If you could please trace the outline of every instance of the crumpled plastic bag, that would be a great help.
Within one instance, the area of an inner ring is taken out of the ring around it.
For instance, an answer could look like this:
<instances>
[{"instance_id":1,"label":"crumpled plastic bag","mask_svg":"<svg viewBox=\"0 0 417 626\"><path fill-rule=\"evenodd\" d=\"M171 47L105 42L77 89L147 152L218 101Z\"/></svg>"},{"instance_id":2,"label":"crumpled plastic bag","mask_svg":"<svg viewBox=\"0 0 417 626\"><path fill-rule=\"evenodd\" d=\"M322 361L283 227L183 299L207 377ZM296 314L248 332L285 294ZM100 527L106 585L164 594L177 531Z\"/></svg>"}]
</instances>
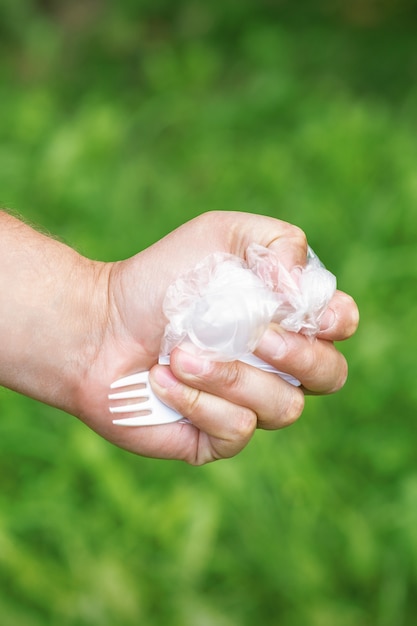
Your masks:
<instances>
[{"instance_id":1,"label":"crumpled plastic bag","mask_svg":"<svg viewBox=\"0 0 417 626\"><path fill-rule=\"evenodd\" d=\"M229 254L215 253L207 257L195 267L181 276L168 288L163 305L163 311L168 321L161 347L161 356L166 358L177 345L197 355L218 361L230 361L244 358L255 350L260 339L271 322L277 322L286 330L314 337L319 330L320 320L336 289L336 278L322 264L313 251L309 248L305 266L287 270L273 251L257 244L251 244L246 251L246 260Z\"/></svg>"}]
</instances>

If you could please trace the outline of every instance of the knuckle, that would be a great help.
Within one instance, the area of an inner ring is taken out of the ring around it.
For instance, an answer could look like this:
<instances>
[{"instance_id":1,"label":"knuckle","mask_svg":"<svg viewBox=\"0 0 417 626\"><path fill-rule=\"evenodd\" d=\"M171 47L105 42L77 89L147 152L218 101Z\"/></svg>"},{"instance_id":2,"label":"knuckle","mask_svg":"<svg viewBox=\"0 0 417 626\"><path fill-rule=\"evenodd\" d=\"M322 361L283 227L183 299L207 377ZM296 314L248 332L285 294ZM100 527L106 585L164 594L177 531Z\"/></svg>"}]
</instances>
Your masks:
<instances>
[{"instance_id":1,"label":"knuckle","mask_svg":"<svg viewBox=\"0 0 417 626\"><path fill-rule=\"evenodd\" d=\"M199 444L197 446L197 450L194 452L186 456L184 460L189 465L196 467L200 467L215 460L219 460L220 457L211 452L211 450L207 451L204 447L204 452L201 452Z\"/></svg>"},{"instance_id":2,"label":"knuckle","mask_svg":"<svg viewBox=\"0 0 417 626\"><path fill-rule=\"evenodd\" d=\"M350 305L350 315L348 320L346 324L345 333L346 338L351 337L356 331L359 325L360 319L360 314L359 309L355 301L350 297L351 304Z\"/></svg>"},{"instance_id":3,"label":"knuckle","mask_svg":"<svg viewBox=\"0 0 417 626\"><path fill-rule=\"evenodd\" d=\"M348 375L348 366L346 358L332 345L332 350L324 355L312 349L304 354L303 362L300 368L300 379L304 380L307 387L326 394L331 394L336 392L344 386Z\"/></svg>"},{"instance_id":4,"label":"knuckle","mask_svg":"<svg viewBox=\"0 0 417 626\"><path fill-rule=\"evenodd\" d=\"M182 411L185 417L189 417L196 413L200 407L201 401L201 391L198 389L190 387L184 387L183 391L182 406L183 404Z\"/></svg>"},{"instance_id":5,"label":"knuckle","mask_svg":"<svg viewBox=\"0 0 417 626\"><path fill-rule=\"evenodd\" d=\"M243 382L242 377L243 377L242 370L237 361L234 361L223 365L220 373L222 385L230 389L237 389L241 387Z\"/></svg>"},{"instance_id":6,"label":"knuckle","mask_svg":"<svg viewBox=\"0 0 417 626\"><path fill-rule=\"evenodd\" d=\"M225 211L215 210L210 210L206 211L195 218L194 217L194 221L200 225L203 230L216 228L217 232L222 232L222 226L227 225L230 220L229 212Z\"/></svg>"},{"instance_id":7,"label":"knuckle","mask_svg":"<svg viewBox=\"0 0 417 626\"><path fill-rule=\"evenodd\" d=\"M292 424L299 419L303 412L305 404L305 398L304 394L301 389L293 389L292 392L290 401L288 405L284 420L283 421L283 426L288 426Z\"/></svg>"},{"instance_id":8,"label":"knuckle","mask_svg":"<svg viewBox=\"0 0 417 626\"><path fill-rule=\"evenodd\" d=\"M340 390L345 384L347 380L348 376L348 364L346 359L343 355L339 353L340 355L340 362L338 368L338 374L335 381L334 386L330 389L329 393L334 393Z\"/></svg>"},{"instance_id":9,"label":"knuckle","mask_svg":"<svg viewBox=\"0 0 417 626\"><path fill-rule=\"evenodd\" d=\"M307 238L306 234L303 229L293 224L291 225L292 235L292 236L299 241L300 244L304 244L307 245Z\"/></svg>"},{"instance_id":10,"label":"knuckle","mask_svg":"<svg viewBox=\"0 0 417 626\"><path fill-rule=\"evenodd\" d=\"M306 253L307 253L308 243L306 233L302 229L295 225L290 225L290 230L289 235L293 241L294 244Z\"/></svg>"},{"instance_id":11,"label":"knuckle","mask_svg":"<svg viewBox=\"0 0 417 626\"><path fill-rule=\"evenodd\" d=\"M257 425L257 416L253 411L248 408L242 408L239 413L235 421L235 427L236 435L242 440L246 441L250 439L253 435L256 429Z\"/></svg>"},{"instance_id":12,"label":"knuckle","mask_svg":"<svg viewBox=\"0 0 417 626\"><path fill-rule=\"evenodd\" d=\"M310 345L308 350L304 350L300 365L300 376L304 378L310 379L314 379L317 373L321 370L322 364L320 356L314 345Z\"/></svg>"}]
</instances>

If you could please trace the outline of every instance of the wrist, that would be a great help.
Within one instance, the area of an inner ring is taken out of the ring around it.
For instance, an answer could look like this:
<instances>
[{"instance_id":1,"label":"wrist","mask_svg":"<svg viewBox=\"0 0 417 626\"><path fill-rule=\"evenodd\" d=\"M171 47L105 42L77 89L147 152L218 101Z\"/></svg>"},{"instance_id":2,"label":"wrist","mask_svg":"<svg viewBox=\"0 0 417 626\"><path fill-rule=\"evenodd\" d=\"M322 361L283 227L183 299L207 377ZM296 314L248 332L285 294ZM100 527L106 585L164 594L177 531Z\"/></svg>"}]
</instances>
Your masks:
<instances>
[{"instance_id":1,"label":"wrist","mask_svg":"<svg viewBox=\"0 0 417 626\"><path fill-rule=\"evenodd\" d=\"M93 261L79 255L70 276L64 307L68 312L67 317L63 322L59 333L60 337L56 336L53 340L60 343L58 363L50 363L51 372L57 374L55 391L52 397L48 399L38 398L73 415L82 416L84 412L85 399L84 392L86 384L89 380L102 351L102 347L106 343L108 330L109 308L108 295L111 264ZM61 371L56 367L62 364Z\"/></svg>"}]
</instances>

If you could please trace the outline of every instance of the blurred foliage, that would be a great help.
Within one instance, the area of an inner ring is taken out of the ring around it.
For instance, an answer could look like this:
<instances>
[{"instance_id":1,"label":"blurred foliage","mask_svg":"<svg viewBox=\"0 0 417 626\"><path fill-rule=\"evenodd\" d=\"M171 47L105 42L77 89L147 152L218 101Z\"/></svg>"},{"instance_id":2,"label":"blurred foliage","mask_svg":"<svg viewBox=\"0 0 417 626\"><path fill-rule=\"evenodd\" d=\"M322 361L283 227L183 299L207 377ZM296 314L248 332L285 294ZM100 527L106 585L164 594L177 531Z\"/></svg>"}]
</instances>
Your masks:
<instances>
[{"instance_id":1,"label":"blurred foliage","mask_svg":"<svg viewBox=\"0 0 417 626\"><path fill-rule=\"evenodd\" d=\"M417 455L415 442L417 317L416 282L417 272L416 15L414 3L405 0L305 1L198 1L0 0L0 201L95 259L118 259L137 252L186 220L206 210L241 210L268 214L300 225L327 266L337 274L340 287L356 296L363 318L357 336L341 347L350 362L350 378L344 390L329 398L309 398L303 419L282 433L259 433L240 457L199 469L138 458L111 447L72 418L0 389L0 615L4 626L133 626L251 626L255 623L285 626L412 626L417 609Z\"/></svg>"}]
</instances>

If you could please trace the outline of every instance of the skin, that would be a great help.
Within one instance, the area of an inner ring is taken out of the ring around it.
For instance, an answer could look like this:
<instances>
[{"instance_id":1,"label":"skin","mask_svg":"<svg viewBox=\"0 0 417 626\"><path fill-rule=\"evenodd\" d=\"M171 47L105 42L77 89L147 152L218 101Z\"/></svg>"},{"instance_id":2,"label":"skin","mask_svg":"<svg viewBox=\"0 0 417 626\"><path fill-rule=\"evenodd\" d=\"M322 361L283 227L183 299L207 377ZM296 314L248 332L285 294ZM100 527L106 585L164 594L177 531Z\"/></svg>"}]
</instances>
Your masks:
<instances>
[{"instance_id":1,"label":"skin","mask_svg":"<svg viewBox=\"0 0 417 626\"><path fill-rule=\"evenodd\" d=\"M338 291L322 319L321 330L316 340L284 331L278 325L271 325L256 350L259 357L302 381L302 388L296 388L272 374L239 362L215 363L196 358L178 349L172 352L170 366L157 365L159 348L166 321L162 313L162 303L167 288L179 275L214 251L225 252L243 257L249 244L253 242L272 248L288 268L305 263L307 244L305 234L297 227L273 218L235 212L208 212L183 225L158 242L129 259L111 264L88 260L68 246L39 232L7 213L0 210L0 286L3 297L0 302L0 384L76 416L100 435L116 445L139 455L165 459L178 459L196 465L236 455L247 445L257 428L275 430L293 423L302 413L306 394L326 394L336 392L344 385L347 375L346 360L333 343L351 337L357 327L359 318L357 306L349 295ZM115 379L149 368L153 390L166 403L191 420L193 424L175 423L170 425L128 428L113 425L108 406L109 386Z\"/></svg>"}]
</instances>

